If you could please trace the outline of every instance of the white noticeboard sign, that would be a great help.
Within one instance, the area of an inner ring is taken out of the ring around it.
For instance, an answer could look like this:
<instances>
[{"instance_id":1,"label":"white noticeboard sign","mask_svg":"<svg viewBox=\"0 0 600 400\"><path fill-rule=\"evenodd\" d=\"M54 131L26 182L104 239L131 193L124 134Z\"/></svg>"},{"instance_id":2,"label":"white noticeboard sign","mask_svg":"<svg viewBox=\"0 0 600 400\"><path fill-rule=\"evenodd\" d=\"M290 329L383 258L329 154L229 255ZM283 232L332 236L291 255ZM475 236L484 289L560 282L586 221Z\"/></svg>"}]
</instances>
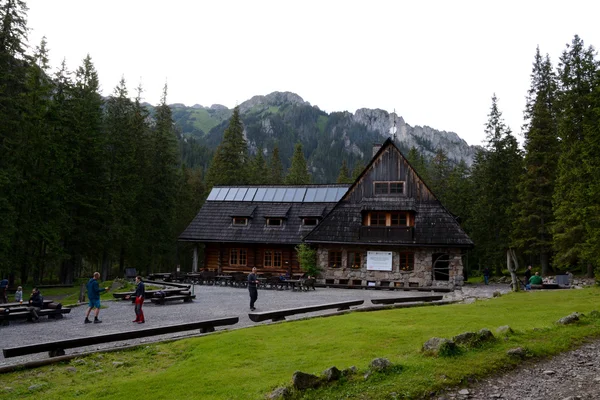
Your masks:
<instances>
[{"instance_id":1,"label":"white noticeboard sign","mask_svg":"<svg viewBox=\"0 0 600 400\"><path fill-rule=\"evenodd\" d=\"M367 270L384 271L392 271L392 252L368 251L367 254Z\"/></svg>"}]
</instances>

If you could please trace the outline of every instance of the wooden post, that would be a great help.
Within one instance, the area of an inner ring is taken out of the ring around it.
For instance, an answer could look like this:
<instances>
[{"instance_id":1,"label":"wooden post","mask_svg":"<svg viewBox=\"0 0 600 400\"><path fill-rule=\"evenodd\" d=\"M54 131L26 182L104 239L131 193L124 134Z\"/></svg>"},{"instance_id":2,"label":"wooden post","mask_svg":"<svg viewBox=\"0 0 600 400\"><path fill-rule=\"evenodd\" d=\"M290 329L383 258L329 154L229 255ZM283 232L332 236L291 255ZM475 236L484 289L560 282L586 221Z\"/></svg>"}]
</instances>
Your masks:
<instances>
[{"instance_id":1,"label":"wooden post","mask_svg":"<svg viewBox=\"0 0 600 400\"><path fill-rule=\"evenodd\" d=\"M197 273L198 271L198 245L196 244L194 245L193 254L193 262L192 271L193 273Z\"/></svg>"},{"instance_id":2,"label":"wooden post","mask_svg":"<svg viewBox=\"0 0 600 400\"><path fill-rule=\"evenodd\" d=\"M85 299L86 287L85 283L82 283L80 287L80 291L79 298L80 303L85 303Z\"/></svg>"}]
</instances>

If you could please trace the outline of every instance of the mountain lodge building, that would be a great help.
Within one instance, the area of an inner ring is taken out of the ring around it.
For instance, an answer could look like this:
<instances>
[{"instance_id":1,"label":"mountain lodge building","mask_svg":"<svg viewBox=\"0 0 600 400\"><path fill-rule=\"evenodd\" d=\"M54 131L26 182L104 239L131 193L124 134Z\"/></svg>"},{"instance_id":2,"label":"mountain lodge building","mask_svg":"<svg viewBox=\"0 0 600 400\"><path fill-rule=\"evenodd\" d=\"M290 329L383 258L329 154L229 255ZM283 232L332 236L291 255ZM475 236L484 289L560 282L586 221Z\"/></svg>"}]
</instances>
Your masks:
<instances>
[{"instance_id":1,"label":"mountain lodge building","mask_svg":"<svg viewBox=\"0 0 600 400\"><path fill-rule=\"evenodd\" d=\"M249 273L254 266L260 273L273 275L302 273L295 248L300 243L307 243L317 250L317 263L322 272L317 278L318 283L329 285L379 286L388 287L440 287L451 288L463 285L463 270L462 255L473 243L450 212L446 210L410 165L392 140L388 139L375 153L371 161L352 185L335 184L327 185L252 185L231 187L215 186L195 218L180 236L178 240L205 245L202 268L215 271L219 274L240 271ZM197 245L194 252L193 272L198 270Z\"/></svg>"}]
</instances>

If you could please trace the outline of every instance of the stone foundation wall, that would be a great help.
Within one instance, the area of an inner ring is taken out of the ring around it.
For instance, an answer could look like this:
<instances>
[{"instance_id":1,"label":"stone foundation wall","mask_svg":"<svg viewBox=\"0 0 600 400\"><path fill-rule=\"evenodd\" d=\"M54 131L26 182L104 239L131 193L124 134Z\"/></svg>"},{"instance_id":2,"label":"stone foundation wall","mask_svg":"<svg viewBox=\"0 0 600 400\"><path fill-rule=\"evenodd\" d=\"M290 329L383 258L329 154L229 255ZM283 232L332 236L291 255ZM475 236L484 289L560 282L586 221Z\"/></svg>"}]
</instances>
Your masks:
<instances>
[{"instance_id":1,"label":"stone foundation wall","mask_svg":"<svg viewBox=\"0 0 600 400\"><path fill-rule=\"evenodd\" d=\"M361 285L365 287L369 285L399 287L449 287L462 286L464 282L461 249L435 248L404 248L398 247L393 250L389 248L361 247L328 247L320 246L317 251L317 262L321 270L320 283ZM367 251L392 251L392 271L370 271L366 269ZM448 270L449 275L448 280L434 280L432 270L433 261L432 256L437 253L444 253L449 255ZM414 252L414 271L402 271L399 266L401 253ZM328 268L329 249L342 252L342 268ZM348 265L347 257L348 251L361 253L361 267L357 269L344 267Z\"/></svg>"}]
</instances>

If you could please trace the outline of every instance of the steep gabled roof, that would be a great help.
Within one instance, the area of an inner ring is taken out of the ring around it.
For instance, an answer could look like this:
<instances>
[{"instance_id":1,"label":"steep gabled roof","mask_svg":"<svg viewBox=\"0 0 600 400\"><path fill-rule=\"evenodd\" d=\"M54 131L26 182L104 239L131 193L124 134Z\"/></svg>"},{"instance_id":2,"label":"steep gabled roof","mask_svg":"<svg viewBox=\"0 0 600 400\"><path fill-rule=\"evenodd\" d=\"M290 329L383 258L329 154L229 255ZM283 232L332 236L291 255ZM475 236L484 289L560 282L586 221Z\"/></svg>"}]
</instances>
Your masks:
<instances>
[{"instance_id":1,"label":"steep gabled roof","mask_svg":"<svg viewBox=\"0 0 600 400\"><path fill-rule=\"evenodd\" d=\"M338 203L317 227L305 236L304 241L310 243L369 244L419 246L433 246L472 247L473 243L460 226L454 217L439 201L412 167L390 138L381 147L361 174ZM414 232L406 238L401 239L395 238L388 239L361 237L361 227L363 227L363 214L370 211L408 211L414 216ZM407 186L405 196L376 196L368 194L374 181L386 180L384 175L389 173L388 180L404 180Z\"/></svg>"}]
</instances>

